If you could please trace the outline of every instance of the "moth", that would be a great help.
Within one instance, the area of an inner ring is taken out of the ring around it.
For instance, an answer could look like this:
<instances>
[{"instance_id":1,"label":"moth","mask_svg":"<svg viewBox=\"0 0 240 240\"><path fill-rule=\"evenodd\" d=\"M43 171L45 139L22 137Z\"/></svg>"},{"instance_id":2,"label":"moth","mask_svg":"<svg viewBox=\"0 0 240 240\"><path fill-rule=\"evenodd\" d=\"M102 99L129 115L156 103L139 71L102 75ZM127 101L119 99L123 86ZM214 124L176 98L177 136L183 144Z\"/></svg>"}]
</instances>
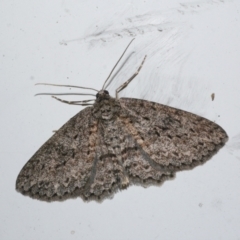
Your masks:
<instances>
[{"instance_id":1,"label":"moth","mask_svg":"<svg viewBox=\"0 0 240 240\"><path fill-rule=\"evenodd\" d=\"M105 82L101 90L86 88L97 92L95 100L75 101L69 102L53 96L57 100L70 104L87 106L68 121L35 153L22 169L17 178L16 189L23 194L37 199L49 201L80 197L84 200L101 200L111 196L118 190L126 189L129 185L138 184L145 186L153 184L159 184L166 180L174 177L176 172L187 169L191 169L202 164L213 156L224 144L228 138L226 132L217 124L195 114L161 104L140 99L126 98L118 98L118 93L124 89L138 74L144 63L146 55L137 70L127 81L116 90L116 97L111 97L106 89L109 83L109 78L131 43L131 41L114 67ZM54 85L65 87L70 85Z\"/></svg>"}]
</instances>

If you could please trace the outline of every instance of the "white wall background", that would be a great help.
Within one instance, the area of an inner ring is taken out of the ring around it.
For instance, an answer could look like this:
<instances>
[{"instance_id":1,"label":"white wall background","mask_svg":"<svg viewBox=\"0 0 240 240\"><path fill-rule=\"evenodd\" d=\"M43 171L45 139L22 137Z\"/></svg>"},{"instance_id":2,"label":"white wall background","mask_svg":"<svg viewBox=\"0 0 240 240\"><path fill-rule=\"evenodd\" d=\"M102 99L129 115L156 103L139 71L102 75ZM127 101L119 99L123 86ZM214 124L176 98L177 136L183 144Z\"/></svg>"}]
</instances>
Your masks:
<instances>
[{"instance_id":1,"label":"white wall background","mask_svg":"<svg viewBox=\"0 0 240 240\"><path fill-rule=\"evenodd\" d=\"M70 239L118 240L133 239L143 240L148 239L178 239L191 240L240 239L240 109L240 0L174 0L170 1L158 0L141 1L137 0L104 0L32 1L1 0L0 5L0 109L1 115L0 142L0 239L22 239L26 240L51 239L65 240ZM44 86L34 86L35 83L42 82L91 86L100 89L111 69L127 45L133 37L137 38L132 44L122 62L128 59L116 76L109 88L112 95L117 87L133 74L146 54L148 58L138 77L120 95L151 100L193 112L216 122L226 130L229 136L229 142L207 163L190 171L178 173L174 180L165 182L161 187L150 187L146 189L134 186L116 194L112 200L108 199L101 203L92 202L86 203L79 198L61 202L45 203L23 196L15 191L15 183L17 175L25 163L52 134L52 130L57 129L82 108L62 104L47 96L33 97L36 92L64 92L63 89ZM211 100L211 93L215 93L215 101Z\"/></svg>"}]
</instances>

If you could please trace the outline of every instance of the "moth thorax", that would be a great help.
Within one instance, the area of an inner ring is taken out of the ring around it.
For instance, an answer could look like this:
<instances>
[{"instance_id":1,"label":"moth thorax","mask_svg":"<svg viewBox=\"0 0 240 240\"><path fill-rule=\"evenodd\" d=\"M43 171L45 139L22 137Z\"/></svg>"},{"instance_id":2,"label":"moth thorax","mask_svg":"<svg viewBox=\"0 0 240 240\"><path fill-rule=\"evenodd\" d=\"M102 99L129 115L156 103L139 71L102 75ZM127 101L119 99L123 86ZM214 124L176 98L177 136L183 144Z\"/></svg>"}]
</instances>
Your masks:
<instances>
[{"instance_id":1,"label":"moth thorax","mask_svg":"<svg viewBox=\"0 0 240 240\"><path fill-rule=\"evenodd\" d=\"M102 119L107 120L108 120L112 119L113 115L113 111L112 107L108 104L103 104L101 107L100 111L101 117Z\"/></svg>"}]
</instances>

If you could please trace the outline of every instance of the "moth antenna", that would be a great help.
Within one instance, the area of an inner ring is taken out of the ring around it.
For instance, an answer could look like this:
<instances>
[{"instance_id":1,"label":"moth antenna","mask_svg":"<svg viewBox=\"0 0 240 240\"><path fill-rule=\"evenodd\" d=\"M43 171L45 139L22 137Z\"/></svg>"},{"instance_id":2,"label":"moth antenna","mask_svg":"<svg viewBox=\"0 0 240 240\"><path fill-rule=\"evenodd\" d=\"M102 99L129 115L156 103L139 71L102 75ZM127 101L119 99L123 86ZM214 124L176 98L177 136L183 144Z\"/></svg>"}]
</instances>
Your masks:
<instances>
[{"instance_id":1,"label":"moth antenna","mask_svg":"<svg viewBox=\"0 0 240 240\"><path fill-rule=\"evenodd\" d=\"M34 96L45 95L81 95L92 96L96 97L96 95L88 93L37 93L39 94L35 94Z\"/></svg>"},{"instance_id":2,"label":"moth antenna","mask_svg":"<svg viewBox=\"0 0 240 240\"><path fill-rule=\"evenodd\" d=\"M83 106L94 105L92 104L86 103L93 100L92 99L88 100L78 101L69 101L58 98L54 96L51 97L61 102L72 105L79 105Z\"/></svg>"},{"instance_id":3,"label":"moth antenna","mask_svg":"<svg viewBox=\"0 0 240 240\"><path fill-rule=\"evenodd\" d=\"M116 99L118 99L118 93L128 86L128 85L139 73L144 63L147 56L145 55L144 59L142 60L141 64L135 73L125 82L119 87L116 89Z\"/></svg>"},{"instance_id":4,"label":"moth antenna","mask_svg":"<svg viewBox=\"0 0 240 240\"><path fill-rule=\"evenodd\" d=\"M108 87L113 81L115 77L120 72L122 68L128 60L129 58L130 60L130 58L134 52L131 52L126 58L122 64L118 69L119 70L115 71L114 76L113 74L110 80L109 78L109 80L105 86L105 89L109 88Z\"/></svg>"},{"instance_id":5,"label":"moth antenna","mask_svg":"<svg viewBox=\"0 0 240 240\"><path fill-rule=\"evenodd\" d=\"M84 87L71 85L63 85L57 84L43 83L37 83L34 85L43 85L54 86L65 87L78 88L92 90L97 92L99 91L93 88Z\"/></svg>"},{"instance_id":6,"label":"moth antenna","mask_svg":"<svg viewBox=\"0 0 240 240\"><path fill-rule=\"evenodd\" d=\"M102 89L103 91L105 89L105 85L113 72L116 67L124 55L128 48L135 38L133 38L127 46L121 56L118 60L116 64L114 66L107 78L104 83Z\"/></svg>"},{"instance_id":7,"label":"moth antenna","mask_svg":"<svg viewBox=\"0 0 240 240\"><path fill-rule=\"evenodd\" d=\"M87 100L77 101L75 102L85 102L83 103L87 102L94 101L97 99L91 99Z\"/></svg>"}]
</instances>

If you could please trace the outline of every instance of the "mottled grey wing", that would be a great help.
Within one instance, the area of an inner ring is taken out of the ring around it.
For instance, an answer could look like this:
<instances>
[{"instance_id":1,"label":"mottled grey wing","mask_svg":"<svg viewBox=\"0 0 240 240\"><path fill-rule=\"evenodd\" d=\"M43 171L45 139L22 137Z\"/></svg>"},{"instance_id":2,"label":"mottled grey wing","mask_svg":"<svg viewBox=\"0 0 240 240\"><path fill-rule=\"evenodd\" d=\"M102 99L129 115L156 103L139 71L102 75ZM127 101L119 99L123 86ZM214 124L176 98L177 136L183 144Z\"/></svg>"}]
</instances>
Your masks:
<instances>
[{"instance_id":1,"label":"mottled grey wing","mask_svg":"<svg viewBox=\"0 0 240 240\"><path fill-rule=\"evenodd\" d=\"M85 186L88 182L90 178L94 163L96 152L95 150L97 138L97 123L92 120L91 115L91 106L81 111L72 118L55 133L32 157L26 164L21 171L16 182L16 189L22 193L36 198L45 200L48 199L55 200L74 195L81 195L85 190Z\"/></svg>"},{"instance_id":2,"label":"mottled grey wing","mask_svg":"<svg viewBox=\"0 0 240 240\"><path fill-rule=\"evenodd\" d=\"M135 149L129 152L124 163L128 170L128 174L134 178L146 180L150 179L154 181L156 180L161 181L163 177L168 176L179 170L192 168L203 163L211 157L227 141L228 137L225 131L218 125L204 118L185 111L160 104L139 99L125 98L118 99L126 113L120 118L129 132L135 143Z\"/></svg>"}]
</instances>

